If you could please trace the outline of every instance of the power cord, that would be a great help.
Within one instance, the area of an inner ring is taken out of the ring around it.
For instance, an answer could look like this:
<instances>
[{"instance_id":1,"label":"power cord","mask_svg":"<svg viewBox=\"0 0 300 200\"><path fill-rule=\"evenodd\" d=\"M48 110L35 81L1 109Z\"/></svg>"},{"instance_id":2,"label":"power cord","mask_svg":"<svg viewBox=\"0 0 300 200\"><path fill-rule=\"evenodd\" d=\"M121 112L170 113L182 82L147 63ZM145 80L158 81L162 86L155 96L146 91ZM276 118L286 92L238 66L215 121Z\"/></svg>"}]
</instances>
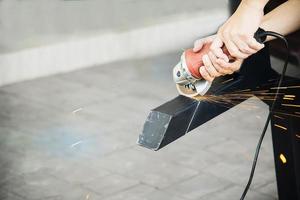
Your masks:
<instances>
[{"instance_id":1,"label":"power cord","mask_svg":"<svg viewBox=\"0 0 300 200\"><path fill-rule=\"evenodd\" d=\"M253 161L252 166L251 172L249 177L248 182L240 199L240 200L244 200L247 194L253 179L257 163L258 158L263 140L269 123L271 119L271 115L273 111L276 104L279 93L280 88L282 84L286 71L288 63L290 50L289 47L288 42L284 36L275 32L269 31L264 31L259 35L264 37L268 36L272 36L283 41L285 45L286 49L286 56L280 78L278 82L277 89L276 91L274 100L269 111L269 113L262 132L258 143L256 149Z\"/></svg>"}]
</instances>

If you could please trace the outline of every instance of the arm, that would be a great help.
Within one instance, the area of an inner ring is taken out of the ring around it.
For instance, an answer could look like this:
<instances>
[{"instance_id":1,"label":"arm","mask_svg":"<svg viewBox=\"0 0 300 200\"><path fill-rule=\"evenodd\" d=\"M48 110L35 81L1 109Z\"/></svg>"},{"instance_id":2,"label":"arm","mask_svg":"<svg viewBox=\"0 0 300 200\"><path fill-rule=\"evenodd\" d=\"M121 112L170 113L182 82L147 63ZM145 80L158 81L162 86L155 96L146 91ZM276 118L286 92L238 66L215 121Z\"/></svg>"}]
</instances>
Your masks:
<instances>
[{"instance_id":1,"label":"arm","mask_svg":"<svg viewBox=\"0 0 300 200\"><path fill-rule=\"evenodd\" d=\"M232 73L240 69L243 59L259 51L263 46L255 48L251 48L247 50L246 44L250 45L251 40L247 39L246 35L237 40L237 37L233 37L237 31L238 34L246 30L250 33L252 40L254 40L253 35L256 30L260 27L266 30L277 32L284 35L288 34L300 28L300 17L299 13L300 7L300 0L290 0L275 9L261 18L258 25L254 24L253 19L258 17L256 15L262 11L262 6L266 5L266 0L261 1L259 4L253 4L258 0L242 0L243 5L238 8L237 12L219 29L218 34L214 36L212 50L203 60L205 66L201 71L204 75L203 77L207 80L212 81L214 77ZM235 53L236 61L232 63L228 63L228 57L222 52L221 48L224 42L227 48L226 40L233 41L232 44L237 44L232 51L238 51L243 54ZM195 44L194 51L198 50L196 45L204 41L198 40ZM220 36L220 32L229 35L224 37ZM255 9L257 13L251 13L248 9L252 10ZM240 11L247 9L247 15ZM248 1L252 1L252 6L248 5ZM250 27L243 27L245 23ZM267 40L271 40L272 38L268 36ZM244 24L240 22L244 20ZM255 47L255 45L251 46Z\"/></svg>"},{"instance_id":2,"label":"arm","mask_svg":"<svg viewBox=\"0 0 300 200\"><path fill-rule=\"evenodd\" d=\"M295 31L300 28L300 0L289 0L272 11L263 17L262 22L260 26L262 28L265 30L272 31L279 33L283 35L286 35ZM269 36L267 40L272 40Z\"/></svg>"},{"instance_id":3,"label":"arm","mask_svg":"<svg viewBox=\"0 0 300 200\"><path fill-rule=\"evenodd\" d=\"M252 54L263 48L264 46L256 41L253 37L254 34L260 25L264 15L264 11L263 10L266 4L270 0L242 0L239 6L235 12L218 30L217 37L213 42L211 49L212 51L217 57L222 58L225 56L220 54L224 53L220 51L222 46L225 45L227 48L231 56L241 59L245 59Z\"/></svg>"}]
</instances>

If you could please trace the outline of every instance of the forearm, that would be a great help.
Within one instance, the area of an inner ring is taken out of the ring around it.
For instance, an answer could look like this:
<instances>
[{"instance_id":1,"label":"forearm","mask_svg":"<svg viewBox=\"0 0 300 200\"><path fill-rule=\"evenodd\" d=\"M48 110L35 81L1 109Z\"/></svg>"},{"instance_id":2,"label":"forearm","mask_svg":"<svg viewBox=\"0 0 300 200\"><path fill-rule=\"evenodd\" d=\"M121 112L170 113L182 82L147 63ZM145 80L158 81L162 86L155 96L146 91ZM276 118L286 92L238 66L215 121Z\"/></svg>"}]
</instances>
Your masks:
<instances>
[{"instance_id":1,"label":"forearm","mask_svg":"<svg viewBox=\"0 0 300 200\"><path fill-rule=\"evenodd\" d=\"M243 6L249 7L253 7L260 10L263 10L265 6L269 1L270 0L242 0L239 6L240 7L245 7Z\"/></svg>"},{"instance_id":2,"label":"forearm","mask_svg":"<svg viewBox=\"0 0 300 200\"><path fill-rule=\"evenodd\" d=\"M299 13L300 7L300 0L289 0L272 11L264 16L261 23L260 27L268 31L273 31L279 33L283 35L286 35L295 31L300 28L300 17ZM267 40L273 39L269 36Z\"/></svg>"}]
</instances>

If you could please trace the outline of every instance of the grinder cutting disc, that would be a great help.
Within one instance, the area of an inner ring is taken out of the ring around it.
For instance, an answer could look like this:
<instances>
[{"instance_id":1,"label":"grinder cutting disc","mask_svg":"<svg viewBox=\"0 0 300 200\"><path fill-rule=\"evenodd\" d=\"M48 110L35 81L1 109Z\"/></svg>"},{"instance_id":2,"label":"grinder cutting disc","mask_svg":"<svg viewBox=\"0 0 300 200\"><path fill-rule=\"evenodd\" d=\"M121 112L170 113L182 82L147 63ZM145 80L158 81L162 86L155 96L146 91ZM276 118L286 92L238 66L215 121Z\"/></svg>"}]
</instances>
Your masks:
<instances>
[{"instance_id":1,"label":"grinder cutting disc","mask_svg":"<svg viewBox=\"0 0 300 200\"><path fill-rule=\"evenodd\" d=\"M205 94L209 89L211 85L211 83L207 81L203 80L199 80L192 85L193 86L188 86L184 85L176 84L176 87L179 94L187 97L197 99L197 97L205 95Z\"/></svg>"}]
</instances>

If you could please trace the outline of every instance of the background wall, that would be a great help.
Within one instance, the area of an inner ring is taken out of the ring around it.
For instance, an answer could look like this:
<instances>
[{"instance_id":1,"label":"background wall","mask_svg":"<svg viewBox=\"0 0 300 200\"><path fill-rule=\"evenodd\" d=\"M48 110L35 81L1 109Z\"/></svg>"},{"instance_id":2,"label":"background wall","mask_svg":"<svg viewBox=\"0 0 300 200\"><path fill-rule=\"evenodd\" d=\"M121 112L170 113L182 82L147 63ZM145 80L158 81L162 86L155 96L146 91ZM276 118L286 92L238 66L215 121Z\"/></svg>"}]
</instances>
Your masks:
<instances>
[{"instance_id":1,"label":"background wall","mask_svg":"<svg viewBox=\"0 0 300 200\"><path fill-rule=\"evenodd\" d=\"M228 16L227 1L220 1L216 0L208 1L191 0L187 1L175 0L152 1L144 0L64 0L1 0L0 6L0 85L3 85L58 73L65 72L118 60L151 56L191 46L195 39L215 32L217 28Z\"/></svg>"}]
</instances>

